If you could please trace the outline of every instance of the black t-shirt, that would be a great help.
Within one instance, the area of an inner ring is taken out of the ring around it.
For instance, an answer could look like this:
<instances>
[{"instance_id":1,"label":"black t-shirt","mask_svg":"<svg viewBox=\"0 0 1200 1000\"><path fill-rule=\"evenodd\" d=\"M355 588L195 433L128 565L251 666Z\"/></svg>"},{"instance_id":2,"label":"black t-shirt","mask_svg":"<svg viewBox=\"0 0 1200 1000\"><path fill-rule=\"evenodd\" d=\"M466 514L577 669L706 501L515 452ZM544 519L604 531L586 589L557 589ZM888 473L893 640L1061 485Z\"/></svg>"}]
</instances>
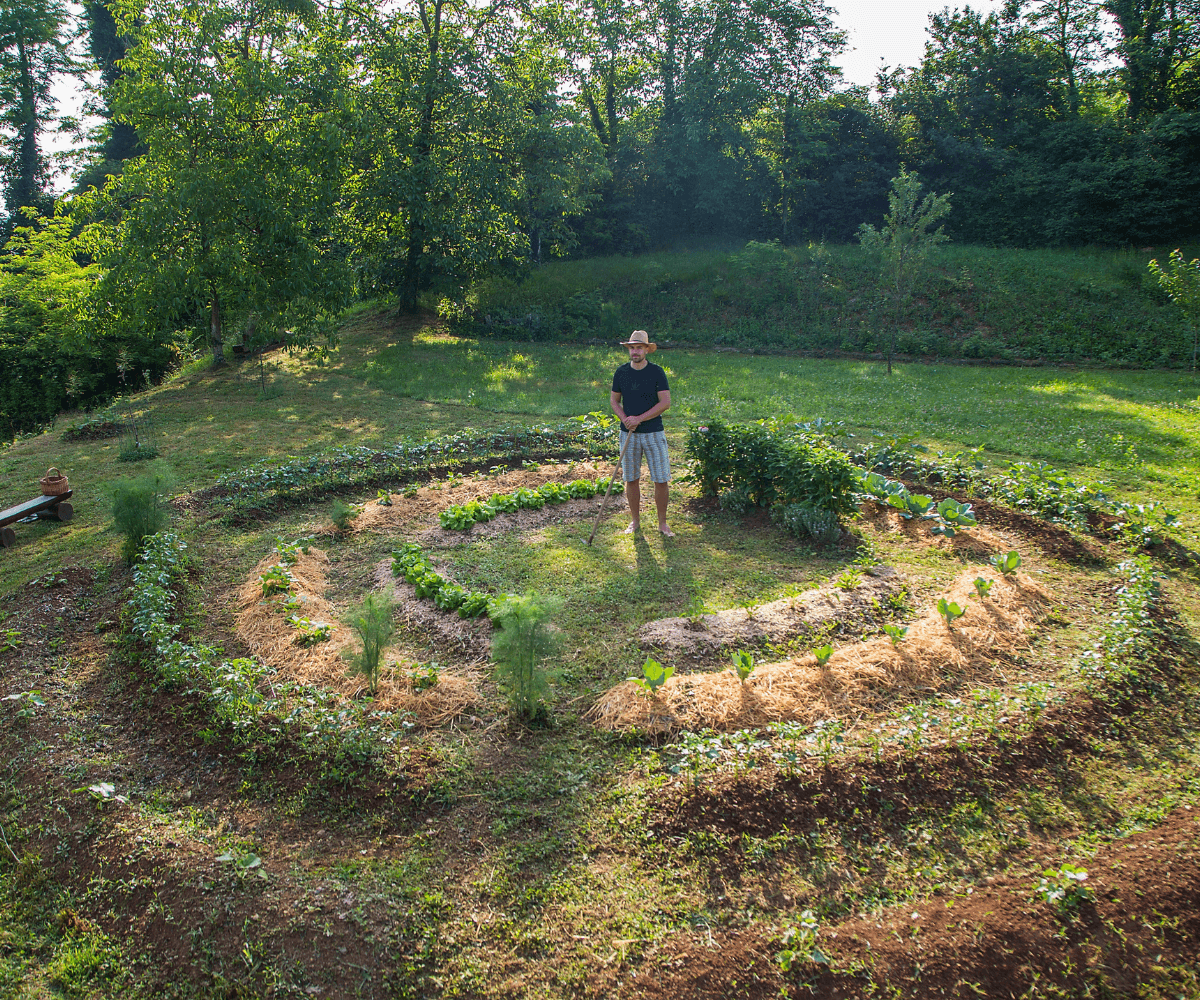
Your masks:
<instances>
[{"instance_id":1,"label":"black t-shirt","mask_svg":"<svg viewBox=\"0 0 1200 1000\"><path fill-rule=\"evenodd\" d=\"M627 416L637 416L653 408L658 402L658 392L669 390L665 372L661 367L649 362L640 370L636 370L627 362L617 369L613 378L612 391L622 395L622 407ZM635 433L650 433L664 430L661 415L637 425Z\"/></svg>"}]
</instances>

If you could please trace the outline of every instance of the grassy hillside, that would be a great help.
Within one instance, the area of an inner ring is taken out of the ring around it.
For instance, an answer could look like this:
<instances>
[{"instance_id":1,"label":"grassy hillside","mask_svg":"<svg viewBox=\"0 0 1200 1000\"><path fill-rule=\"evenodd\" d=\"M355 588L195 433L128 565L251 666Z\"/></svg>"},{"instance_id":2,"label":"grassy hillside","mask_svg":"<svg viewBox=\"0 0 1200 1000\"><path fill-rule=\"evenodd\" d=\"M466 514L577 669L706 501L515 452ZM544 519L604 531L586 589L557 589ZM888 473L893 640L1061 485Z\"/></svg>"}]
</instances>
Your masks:
<instances>
[{"instance_id":1,"label":"grassy hillside","mask_svg":"<svg viewBox=\"0 0 1200 1000\"><path fill-rule=\"evenodd\" d=\"M602 338L640 326L653 332L658 341L701 345L870 354L886 350L895 315L876 293L877 269L860 247L816 245L787 249L755 245L741 251L686 251L546 264L520 283L510 280L485 283L473 291L472 312L463 325L475 334L529 340ZM1139 367L1190 365L1193 333L1147 275L1146 262L1154 256L1164 260L1171 247L1134 251L1018 250L949 245L932 258L929 277L900 323L898 350L915 357L1086 362Z\"/></svg>"}]
</instances>

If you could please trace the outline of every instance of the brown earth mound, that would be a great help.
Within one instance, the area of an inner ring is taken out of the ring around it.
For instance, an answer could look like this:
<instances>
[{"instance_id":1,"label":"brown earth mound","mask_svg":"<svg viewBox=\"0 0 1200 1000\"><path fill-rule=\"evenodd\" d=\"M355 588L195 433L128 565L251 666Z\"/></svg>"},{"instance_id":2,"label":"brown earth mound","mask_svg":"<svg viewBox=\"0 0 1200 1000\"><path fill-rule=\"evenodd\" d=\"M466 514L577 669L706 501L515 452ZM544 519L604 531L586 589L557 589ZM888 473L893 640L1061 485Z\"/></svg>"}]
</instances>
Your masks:
<instances>
[{"instance_id":1,"label":"brown earth mound","mask_svg":"<svg viewBox=\"0 0 1200 1000\"><path fill-rule=\"evenodd\" d=\"M313 547L289 568L292 579L291 595L302 601L299 616L336 625L330 640L305 647L300 644L301 633L284 620L290 612L280 606L287 596L278 594L264 600L259 577L279 560L274 553L261 561L238 593L237 633L253 655L276 670L275 677L334 690L349 698L361 697L365 690L365 679L349 674L342 653L356 645L352 631L339 623L335 608L323 597L328 559L325 552ZM384 669L373 703L380 710L410 712L421 725L440 725L466 712L478 703L479 695L471 678L443 673L433 687L417 692L403 669ZM395 656L384 650L383 663L391 663Z\"/></svg>"},{"instance_id":2,"label":"brown earth mound","mask_svg":"<svg viewBox=\"0 0 1200 1000\"><path fill-rule=\"evenodd\" d=\"M842 589L830 583L800 595L763 604L750 610L738 608L693 617L669 618L650 622L639 629L635 637L640 647L663 655L673 664L681 660L699 663L721 659L732 649L760 646L768 642L777 644L799 637L816 634L834 625L850 627L878 618L877 603L902 589L899 575L891 567L878 566L869 571L855 589Z\"/></svg>"},{"instance_id":3,"label":"brown earth mound","mask_svg":"<svg viewBox=\"0 0 1200 1000\"><path fill-rule=\"evenodd\" d=\"M639 962L620 962L591 976L589 996L710 1000L777 997L857 998L881 995L960 998L1027 996L1195 996L1200 950L1200 822L1196 811L1179 807L1160 826L1105 845L1091 858L1026 857L1025 869L1056 868L1068 859L1086 870L1097 898L1066 918L1033 895L1036 878L1027 874L1003 875L971 891L912 902L818 929L816 944L831 964L802 963L786 975L776 962L780 932L761 929L683 932L662 941Z\"/></svg>"},{"instance_id":4,"label":"brown earth mound","mask_svg":"<svg viewBox=\"0 0 1200 1000\"><path fill-rule=\"evenodd\" d=\"M1049 596L1044 588L1023 574L996 580L987 599L973 598L976 569L967 569L950 586L946 598L967 610L950 628L935 607L929 607L909 627L905 640L896 645L886 638L854 643L835 651L823 669L812 654L758 667L743 684L732 671L671 677L651 699L631 680L606 691L588 715L601 729L664 732L710 728L725 731L783 721L811 722L874 710L890 697L902 697L916 689L935 690L989 672L997 661L1010 656L1026 642L1025 632L1037 619Z\"/></svg>"}]
</instances>

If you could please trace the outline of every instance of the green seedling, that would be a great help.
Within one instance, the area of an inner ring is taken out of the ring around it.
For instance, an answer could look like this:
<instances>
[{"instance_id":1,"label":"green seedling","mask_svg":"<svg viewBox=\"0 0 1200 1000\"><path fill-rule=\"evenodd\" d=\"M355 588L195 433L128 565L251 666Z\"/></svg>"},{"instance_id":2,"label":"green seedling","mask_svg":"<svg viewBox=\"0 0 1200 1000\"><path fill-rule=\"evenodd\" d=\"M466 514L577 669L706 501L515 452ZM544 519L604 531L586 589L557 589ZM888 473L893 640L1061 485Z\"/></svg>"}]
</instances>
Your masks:
<instances>
[{"instance_id":1,"label":"green seedling","mask_svg":"<svg viewBox=\"0 0 1200 1000\"><path fill-rule=\"evenodd\" d=\"M833 652L833 646L827 643L819 647L814 648L812 652L816 659L819 666L824 670Z\"/></svg>"},{"instance_id":2,"label":"green seedling","mask_svg":"<svg viewBox=\"0 0 1200 1000\"><path fill-rule=\"evenodd\" d=\"M32 690L5 696L2 700L15 702L17 706L16 718L20 722L26 722L34 717L37 708L44 707L46 703L40 690Z\"/></svg>"},{"instance_id":3,"label":"green seedling","mask_svg":"<svg viewBox=\"0 0 1200 1000\"><path fill-rule=\"evenodd\" d=\"M408 677L414 693L420 693L436 686L439 680L441 665L435 661L424 665L414 663L414 668L409 672Z\"/></svg>"},{"instance_id":4,"label":"green seedling","mask_svg":"<svg viewBox=\"0 0 1200 1000\"><path fill-rule=\"evenodd\" d=\"M265 880L269 877L262 867L262 858L250 852L241 852L227 851L215 858L216 862L230 864L239 875L253 874L257 877Z\"/></svg>"},{"instance_id":5,"label":"green seedling","mask_svg":"<svg viewBox=\"0 0 1200 1000\"><path fill-rule=\"evenodd\" d=\"M852 590L857 588L862 582L862 572L855 568L851 567L845 570L836 578L834 582L837 587L846 590Z\"/></svg>"},{"instance_id":6,"label":"green seedling","mask_svg":"<svg viewBox=\"0 0 1200 1000\"><path fill-rule=\"evenodd\" d=\"M105 802L115 802L127 805L129 799L124 795L117 794L115 785L109 782L99 782L85 788L74 789L75 792L88 792L99 809Z\"/></svg>"},{"instance_id":7,"label":"green seedling","mask_svg":"<svg viewBox=\"0 0 1200 1000\"><path fill-rule=\"evenodd\" d=\"M734 670L738 677L740 682L744 683L754 671L756 665L752 654L745 650L739 650L731 655Z\"/></svg>"},{"instance_id":8,"label":"green seedling","mask_svg":"<svg viewBox=\"0 0 1200 1000\"><path fill-rule=\"evenodd\" d=\"M652 697L656 696L658 690L673 674L675 668L670 666L666 667L648 656L642 667L642 677L630 677L626 679L637 685Z\"/></svg>"},{"instance_id":9,"label":"green seedling","mask_svg":"<svg viewBox=\"0 0 1200 1000\"><path fill-rule=\"evenodd\" d=\"M981 600L987 596L994 583L994 580L977 577L974 581L974 585L977 595Z\"/></svg>"},{"instance_id":10,"label":"green seedling","mask_svg":"<svg viewBox=\"0 0 1200 1000\"><path fill-rule=\"evenodd\" d=\"M383 506L389 506L393 505L389 491L381 489L377 491L377 497L376 504Z\"/></svg>"},{"instance_id":11,"label":"green seedling","mask_svg":"<svg viewBox=\"0 0 1200 1000\"><path fill-rule=\"evenodd\" d=\"M307 647L327 641L331 638L334 628L333 624L321 622L315 622L303 617L293 614L285 620L299 632L297 640L299 645Z\"/></svg>"},{"instance_id":12,"label":"green seedling","mask_svg":"<svg viewBox=\"0 0 1200 1000\"><path fill-rule=\"evenodd\" d=\"M1088 871L1066 862L1057 870L1050 868L1045 869L1035 889L1035 897L1055 906L1061 915L1069 916L1084 902L1095 900L1095 892L1083 883L1088 879Z\"/></svg>"},{"instance_id":13,"label":"green seedling","mask_svg":"<svg viewBox=\"0 0 1200 1000\"><path fill-rule=\"evenodd\" d=\"M7 652L14 651L20 648L23 644L22 631L15 629L5 629L0 635L0 652Z\"/></svg>"},{"instance_id":14,"label":"green seedling","mask_svg":"<svg viewBox=\"0 0 1200 1000\"><path fill-rule=\"evenodd\" d=\"M776 956L776 960L782 972L789 972L794 968L811 964L830 965L830 959L819 949L817 938L818 922L812 910L804 910L801 914L798 922L786 928L780 940L783 948Z\"/></svg>"},{"instance_id":15,"label":"green seedling","mask_svg":"<svg viewBox=\"0 0 1200 1000\"><path fill-rule=\"evenodd\" d=\"M1018 552L1014 550L1002 556L998 554L993 555L989 560L990 564L1005 576L1009 576L1015 573L1022 563L1022 558Z\"/></svg>"},{"instance_id":16,"label":"green seedling","mask_svg":"<svg viewBox=\"0 0 1200 1000\"><path fill-rule=\"evenodd\" d=\"M952 627L952 622L965 614L965 610L956 603L942 598L938 600L937 608L938 612L945 620L948 628Z\"/></svg>"},{"instance_id":17,"label":"green seedling","mask_svg":"<svg viewBox=\"0 0 1200 1000\"><path fill-rule=\"evenodd\" d=\"M287 593L291 588L293 580L287 568L281 565L271 567L264 573L259 578L263 596L265 598L277 593Z\"/></svg>"},{"instance_id":18,"label":"green seedling","mask_svg":"<svg viewBox=\"0 0 1200 1000\"><path fill-rule=\"evenodd\" d=\"M889 623L884 625L884 631L890 639L894 647L907 636L908 626L901 626Z\"/></svg>"},{"instance_id":19,"label":"green seedling","mask_svg":"<svg viewBox=\"0 0 1200 1000\"><path fill-rule=\"evenodd\" d=\"M331 515L332 522L339 532L344 532L348 531L352 523L359 515L359 511L353 506L339 499L335 499L332 504Z\"/></svg>"}]
</instances>

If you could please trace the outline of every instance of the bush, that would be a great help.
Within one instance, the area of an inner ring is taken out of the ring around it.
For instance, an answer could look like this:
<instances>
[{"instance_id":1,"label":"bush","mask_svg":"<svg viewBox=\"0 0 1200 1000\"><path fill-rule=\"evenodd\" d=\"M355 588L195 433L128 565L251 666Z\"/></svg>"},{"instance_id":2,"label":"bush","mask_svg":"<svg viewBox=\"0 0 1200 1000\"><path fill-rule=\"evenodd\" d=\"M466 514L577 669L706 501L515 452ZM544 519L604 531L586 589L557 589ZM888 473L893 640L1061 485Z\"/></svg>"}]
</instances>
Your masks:
<instances>
[{"instance_id":1,"label":"bush","mask_svg":"<svg viewBox=\"0 0 1200 1000\"><path fill-rule=\"evenodd\" d=\"M548 687L547 675L541 664L556 646L549 622L562 609L562 599L530 592L523 595L507 595L494 603L490 614L498 628L493 638L492 655L501 684L506 688L511 708L515 714L531 722L543 721L547 715L544 697Z\"/></svg>"},{"instance_id":2,"label":"bush","mask_svg":"<svg viewBox=\"0 0 1200 1000\"><path fill-rule=\"evenodd\" d=\"M799 504L836 514L852 510L857 479L856 471L846 454L794 423L784 424L772 420L742 424L726 425L719 421L690 427L685 452L694 464L691 477L707 495L721 495L723 506L725 491L743 488L754 505Z\"/></svg>"},{"instance_id":3,"label":"bush","mask_svg":"<svg viewBox=\"0 0 1200 1000\"><path fill-rule=\"evenodd\" d=\"M390 597L382 594L369 594L360 605L352 610L345 622L358 636L362 646L361 650L349 656L352 671L365 677L372 696L377 691L382 653L396 628L392 618L394 603Z\"/></svg>"},{"instance_id":4,"label":"bush","mask_svg":"<svg viewBox=\"0 0 1200 1000\"><path fill-rule=\"evenodd\" d=\"M819 508L815 508L802 504L791 504L773 509L779 511L779 522L784 529L798 539L811 539L821 545L830 545L837 541L841 532L841 525L835 512Z\"/></svg>"},{"instance_id":5,"label":"bush","mask_svg":"<svg viewBox=\"0 0 1200 1000\"><path fill-rule=\"evenodd\" d=\"M749 488L743 484L724 490L720 496L720 503L721 509L737 515L743 515L754 505Z\"/></svg>"},{"instance_id":6,"label":"bush","mask_svg":"<svg viewBox=\"0 0 1200 1000\"><path fill-rule=\"evenodd\" d=\"M127 565L132 565L141 550L144 539L161 531L168 525L170 515L164 499L174 478L163 470L137 477L118 479L109 488L114 526L124 537L121 553Z\"/></svg>"},{"instance_id":7,"label":"bush","mask_svg":"<svg viewBox=\"0 0 1200 1000\"><path fill-rule=\"evenodd\" d=\"M332 504L331 514L332 522L339 531L344 532L348 531L353 520L357 518L359 513L355 507L339 499L335 499Z\"/></svg>"}]
</instances>

